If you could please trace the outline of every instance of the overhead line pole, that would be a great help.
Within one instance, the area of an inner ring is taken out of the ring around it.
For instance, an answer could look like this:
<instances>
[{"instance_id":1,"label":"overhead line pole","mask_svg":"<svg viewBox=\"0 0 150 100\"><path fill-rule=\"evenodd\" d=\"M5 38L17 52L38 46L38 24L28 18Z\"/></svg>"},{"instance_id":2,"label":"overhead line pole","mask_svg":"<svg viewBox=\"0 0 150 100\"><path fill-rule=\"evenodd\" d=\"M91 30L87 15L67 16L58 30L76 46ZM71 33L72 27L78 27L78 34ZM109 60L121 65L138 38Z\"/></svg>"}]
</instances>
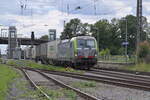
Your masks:
<instances>
[{"instance_id":1,"label":"overhead line pole","mask_svg":"<svg viewBox=\"0 0 150 100\"><path fill-rule=\"evenodd\" d=\"M139 44L141 40L142 30L142 0L137 0L137 35L136 39L137 37L136 50L136 63L137 63L139 59L138 55L139 57Z\"/></svg>"}]
</instances>

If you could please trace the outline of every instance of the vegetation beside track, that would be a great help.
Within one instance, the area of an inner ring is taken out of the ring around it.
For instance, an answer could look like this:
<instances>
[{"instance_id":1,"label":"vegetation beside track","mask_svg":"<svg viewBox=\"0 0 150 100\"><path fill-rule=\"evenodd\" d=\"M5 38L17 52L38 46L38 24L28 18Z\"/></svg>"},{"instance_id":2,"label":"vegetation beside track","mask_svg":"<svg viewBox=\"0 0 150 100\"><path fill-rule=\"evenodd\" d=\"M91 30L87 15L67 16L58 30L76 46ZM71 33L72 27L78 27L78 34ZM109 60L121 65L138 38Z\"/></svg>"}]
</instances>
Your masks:
<instances>
[{"instance_id":1,"label":"vegetation beside track","mask_svg":"<svg viewBox=\"0 0 150 100\"><path fill-rule=\"evenodd\" d=\"M11 68L5 65L0 64L0 100L5 100L9 87L10 89L10 84L15 78L19 76L19 74L16 74L18 73Z\"/></svg>"},{"instance_id":2,"label":"vegetation beside track","mask_svg":"<svg viewBox=\"0 0 150 100\"><path fill-rule=\"evenodd\" d=\"M82 74L84 72L82 71L72 69L74 68L66 67L68 68L56 66L50 65L45 65L37 63L33 61L27 60L9 60L7 63L8 65L18 67L25 67L36 68L49 70L54 71L70 72L78 73Z\"/></svg>"},{"instance_id":3,"label":"vegetation beside track","mask_svg":"<svg viewBox=\"0 0 150 100\"><path fill-rule=\"evenodd\" d=\"M126 58L126 56L120 55L101 55L103 56L100 55L98 59L98 60L102 62L113 63L134 63L135 61L135 56L131 56Z\"/></svg>"},{"instance_id":4,"label":"vegetation beside track","mask_svg":"<svg viewBox=\"0 0 150 100\"><path fill-rule=\"evenodd\" d=\"M26 80L22 80L22 78L21 74L17 72L17 71L6 65L0 64L0 100L5 100L9 98L10 100L10 98L14 100L18 99L19 98L35 98L37 100L47 100L43 97L39 97L40 94L39 91L35 90L32 90L28 88L29 84ZM15 92L16 96L10 97L12 96L8 94L12 91L8 91L11 90L13 89L11 88L15 88L16 92L16 94ZM18 94L17 91L24 91L21 93L19 92ZM6 97L9 96L8 98ZM13 87L12 85L13 83Z\"/></svg>"},{"instance_id":5,"label":"vegetation beside track","mask_svg":"<svg viewBox=\"0 0 150 100\"><path fill-rule=\"evenodd\" d=\"M150 72L150 64L140 63L142 64L138 64L133 66L131 66L124 67L122 68L126 70L137 71Z\"/></svg>"},{"instance_id":6,"label":"vegetation beside track","mask_svg":"<svg viewBox=\"0 0 150 100\"><path fill-rule=\"evenodd\" d=\"M89 82L76 82L72 83L72 86L76 88L91 88L89 87L93 88L91 87L96 87L96 82L92 81L87 81Z\"/></svg>"},{"instance_id":7,"label":"vegetation beside track","mask_svg":"<svg viewBox=\"0 0 150 100\"><path fill-rule=\"evenodd\" d=\"M20 80L15 82L15 87L13 87L17 89L17 91L23 91L16 96L13 96L12 99L14 100L23 99L27 99L28 100L28 99L43 100L47 100L47 98L43 96L41 96L41 94L39 90L34 90L36 89L29 88L30 85L28 81L27 80L19 79ZM22 78L21 76L20 78Z\"/></svg>"},{"instance_id":8,"label":"vegetation beside track","mask_svg":"<svg viewBox=\"0 0 150 100\"><path fill-rule=\"evenodd\" d=\"M66 100L76 100L77 95L76 92L75 92L71 90L65 89L65 88L54 90L43 87L40 87L43 91L47 93L49 97L50 95L51 99L52 100L58 100L60 98L66 98Z\"/></svg>"}]
</instances>

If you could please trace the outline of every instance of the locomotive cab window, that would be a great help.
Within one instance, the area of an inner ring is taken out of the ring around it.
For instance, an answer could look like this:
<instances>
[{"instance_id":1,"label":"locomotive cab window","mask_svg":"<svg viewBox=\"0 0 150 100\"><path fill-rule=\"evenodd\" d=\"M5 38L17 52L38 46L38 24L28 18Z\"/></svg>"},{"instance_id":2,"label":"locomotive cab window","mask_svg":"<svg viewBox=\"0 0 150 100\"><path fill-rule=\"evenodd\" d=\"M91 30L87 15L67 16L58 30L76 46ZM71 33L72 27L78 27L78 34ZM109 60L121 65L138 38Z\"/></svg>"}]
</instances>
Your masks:
<instances>
[{"instance_id":1,"label":"locomotive cab window","mask_svg":"<svg viewBox=\"0 0 150 100\"><path fill-rule=\"evenodd\" d=\"M95 41L93 40L86 40L86 47L95 48Z\"/></svg>"},{"instance_id":2,"label":"locomotive cab window","mask_svg":"<svg viewBox=\"0 0 150 100\"><path fill-rule=\"evenodd\" d=\"M86 40L82 39L79 39L78 42L78 48L95 48L95 41L91 39L90 41L90 39Z\"/></svg>"},{"instance_id":3,"label":"locomotive cab window","mask_svg":"<svg viewBox=\"0 0 150 100\"><path fill-rule=\"evenodd\" d=\"M81 39L77 40L78 42L78 48L84 48L85 44L85 40Z\"/></svg>"}]
</instances>

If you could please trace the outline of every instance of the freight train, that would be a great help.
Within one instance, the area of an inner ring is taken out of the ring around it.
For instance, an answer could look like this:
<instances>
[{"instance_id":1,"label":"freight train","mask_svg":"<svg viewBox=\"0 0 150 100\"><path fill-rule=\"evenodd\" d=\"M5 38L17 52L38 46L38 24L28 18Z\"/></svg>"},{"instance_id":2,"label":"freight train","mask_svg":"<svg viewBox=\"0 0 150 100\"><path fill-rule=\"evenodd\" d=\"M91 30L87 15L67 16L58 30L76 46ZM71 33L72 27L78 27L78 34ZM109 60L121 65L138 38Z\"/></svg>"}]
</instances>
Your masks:
<instances>
[{"instance_id":1,"label":"freight train","mask_svg":"<svg viewBox=\"0 0 150 100\"><path fill-rule=\"evenodd\" d=\"M77 36L79 37L74 37L70 39L62 40L56 40L46 43L41 44L36 46L34 46L31 48L26 48L25 51L25 55L27 59L31 58L35 60L36 61L40 61L43 63L57 65L69 66L74 67L81 67L89 69L97 63L98 51L97 42L95 38L90 36Z\"/></svg>"}]
</instances>

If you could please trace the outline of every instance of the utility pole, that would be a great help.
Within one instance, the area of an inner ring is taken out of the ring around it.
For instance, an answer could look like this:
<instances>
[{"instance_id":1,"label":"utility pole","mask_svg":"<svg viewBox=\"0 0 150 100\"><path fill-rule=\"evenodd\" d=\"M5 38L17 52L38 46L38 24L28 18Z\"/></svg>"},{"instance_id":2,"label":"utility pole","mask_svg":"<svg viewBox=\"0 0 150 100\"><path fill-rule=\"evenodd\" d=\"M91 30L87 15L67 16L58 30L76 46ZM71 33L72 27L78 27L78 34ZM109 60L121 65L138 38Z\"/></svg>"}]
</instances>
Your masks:
<instances>
[{"instance_id":1,"label":"utility pole","mask_svg":"<svg viewBox=\"0 0 150 100\"><path fill-rule=\"evenodd\" d=\"M69 11L70 9L69 4L67 4L67 13L69 16Z\"/></svg>"},{"instance_id":2,"label":"utility pole","mask_svg":"<svg viewBox=\"0 0 150 100\"><path fill-rule=\"evenodd\" d=\"M128 56L128 52L127 54L128 50L127 52L128 46L128 40L127 35L128 37L127 33L128 35L128 23L127 18L125 19L126 23L126 36L125 43L126 41L125 49L126 61L127 64Z\"/></svg>"},{"instance_id":3,"label":"utility pole","mask_svg":"<svg viewBox=\"0 0 150 100\"><path fill-rule=\"evenodd\" d=\"M142 0L137 0L137 35L136 39L137 37L136 50L136 63L137 63L139 59L138 54L139 56L138 52L139 54L139 44L141 40L141 37L140 39L142 32Z\"/></svg>"},{"instance_id":4,"label":"utility pole","mask_svg":"<svg viewBox=\"0 0 150 100\"><path fill-rule=\"evenodd\" d=\"M96 9L97 11L96 4L96 0L94 0L94 14L96 15L97 14Z\"/></svg>"}]
</instances>

